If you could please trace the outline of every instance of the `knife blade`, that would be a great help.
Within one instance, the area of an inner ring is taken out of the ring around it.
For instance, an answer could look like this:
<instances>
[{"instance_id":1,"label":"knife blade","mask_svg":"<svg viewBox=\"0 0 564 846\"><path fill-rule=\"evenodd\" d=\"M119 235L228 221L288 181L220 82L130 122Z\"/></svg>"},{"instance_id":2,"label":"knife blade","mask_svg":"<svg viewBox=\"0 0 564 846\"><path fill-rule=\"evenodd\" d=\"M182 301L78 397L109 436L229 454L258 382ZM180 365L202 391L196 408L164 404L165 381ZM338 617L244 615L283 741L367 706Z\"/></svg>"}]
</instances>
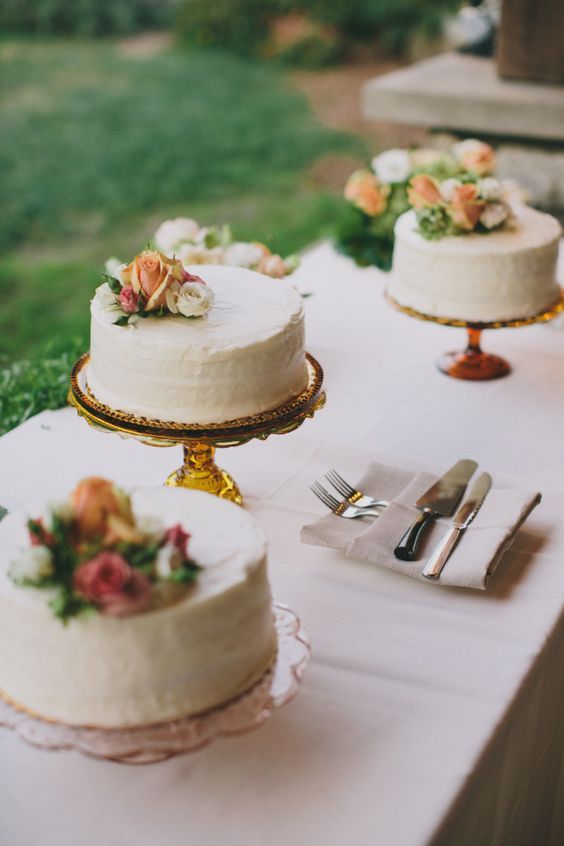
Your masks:
<instances>
[{"instance_id":1,"label":"knife blade","mask_svg":"<svg viewBox=\"0 0 564 846\"><path fill-rule=\"evenodd\" d=\"M410 561L414 560L425 529L435 518L450 516L458 505L477 466L477 462L468 459L464 459L457 462L420 497L415 504L421 513L407 530L394 550L395 557L401 560Z\"/></svg>"},{"instance_id":2,"label":"knife blade","mask_svg":"<svg viewBox=\"0 0 564 846\"><path fill-rule=\"evenodd\" d=\"M423 576L430 579L438 579L447 561L463 533L477 515L491 487L492 479L488 473L482 473L477 479L473 485L468 496L456 513L448 531L434 549L422 572Z\"/></svg>"}]
</instances>

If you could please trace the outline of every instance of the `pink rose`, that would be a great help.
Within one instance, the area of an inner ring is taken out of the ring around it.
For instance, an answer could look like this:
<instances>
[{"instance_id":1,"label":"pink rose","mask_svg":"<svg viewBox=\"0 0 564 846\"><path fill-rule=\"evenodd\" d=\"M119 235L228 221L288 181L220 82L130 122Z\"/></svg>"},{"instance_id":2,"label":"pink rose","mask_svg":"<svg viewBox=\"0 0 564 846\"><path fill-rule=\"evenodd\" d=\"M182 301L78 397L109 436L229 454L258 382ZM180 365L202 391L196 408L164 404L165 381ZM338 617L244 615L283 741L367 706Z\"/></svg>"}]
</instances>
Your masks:
<instances>
[{"instance_id":1,"label":"pink rose","mask_svg":"<svg viewBox=\"0 0 564 846\"><path fill-rule=\"evenodd\" d=\"M495 151L489 144L475 139L467 139L454 146L454 155L465 170L474 172L479 176L484 176L493 172L495 168Z\"/></svg>"},{"instance_id":2,"label":"pink rose","mask_svg":"<svg viewBox=\"0 0 564 846\"><path fill-rule=\"evenodd\" d=\"M484 201L478 199L478 190L476 185L468 183L453 188L453 197L448 209L451 218L457 227L466 231L470 231L475 228L486 205Z\"/></svg>"},{"instance_id":3,"label":"pink rose","mask_svg":"<svg viewBox=\"0 0 564 846\"><path fill-rule=\"evenodd\" d=\"M286 274L286 266L282 258L278 255L270 254L272 255L263 256L260 261L257 268L258 271L273 278L283 278Z\"/></svg>"},{"instance_id":4,"label":"pink rose","mask_svg":"<svg viewBox=\"0 0 564 846\"><path fill-rule=\"evenodd\" d=\"M132 614L146 609L150 603L151 595L151 583L141 572L130 566L121 554L107 550L99 553L89 561L79 566L74 574L73 585L76 592L95 605L106 614L117 616Z\"/></svg>"},{"instance_id":5,"label":"pink rose","mask_svg":"<svg viewBox=\"0 0 564 846\"><path fill-rule=\"evenodd\" d=\"M184 267L183 269L183 282L190 282L197 283L206 284L204 280L200 276L193 274L189 273Z\"/></svg>"},{"instance_id":6,"label":"pink rose","mask_svg":"<svg viewBox=\"0 0 564 846\"><path fill-rule=\"evenodd\" d=\"M171 259L156 250L145 250L133 259L131 263L122 269L121 276L124 285L131 284L135 293L142 294L147 301L144 307L147 312L166 306L166 293L173 283L182 281L183 269L181 262L176 259Z\"/></svg>"},{"instance_id":7,"label":"pink rose","mask_svg":"<svg viewBox=\"0 0 564 846\"><path fill-rule=\"evenodd\" d=\"M32 546L41 546L52 547L55 543L55 538L53 534L46 529L42 518L31 521L28 525L29 538Z\"/></svg>"},{"instance_id":8,"label":"pink rose","mask_svg":"<svg viewBox=\"0 0 564 846\"><path fill-rule=\"evenodd\" d=\"M125 285L121 290L119 297L120 304L123 311L128 314L135 314L138 310L139 298L139 294L136 293L131 285Z\"/></svg>"},{"instance_id":9,"label":"pink rose","mask_svg":"<svg viewBox=\"0 0 564 846\"><path fill-rule=\"evenodd\" d=\"M423 173L412 178L409 184L408 191L408 200L411 206L417 209L440 204L444 202L440 192L438 182L433 178Z\"/></svg>"},{"instance_id":10,"label":"pink rose","mask_svg":"<svg viewBox=\"0 0 564 846\"><path fill-rule=\"evenodd\" d=\"M184 557L186 560L188 557L188 542L191 536L190 534L185 532L180 524L176 524L167 530L165 536L165 542L175 547Z\"/></svg>"}]
</instances>

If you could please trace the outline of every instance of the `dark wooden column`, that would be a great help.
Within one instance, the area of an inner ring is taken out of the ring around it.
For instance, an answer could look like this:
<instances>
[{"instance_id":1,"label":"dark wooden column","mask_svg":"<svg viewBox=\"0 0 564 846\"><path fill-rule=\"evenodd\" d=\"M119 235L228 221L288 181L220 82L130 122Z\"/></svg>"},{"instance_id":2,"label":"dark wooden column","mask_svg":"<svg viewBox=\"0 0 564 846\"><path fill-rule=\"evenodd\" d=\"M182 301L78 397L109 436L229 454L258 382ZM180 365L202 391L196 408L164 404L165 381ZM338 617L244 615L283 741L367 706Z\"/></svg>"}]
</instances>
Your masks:
<instances>
[{"instance_id":1,"label":"dark wooden column","mask_svg":"<svg viewBox=\"0 0 564 846\"><path fill-rule=\"evenodd\" d=\"M564 0L503 0L501 22L498 37L497 62L499 75L503 77L564 84Z\"/></svg>"}]
</instances>

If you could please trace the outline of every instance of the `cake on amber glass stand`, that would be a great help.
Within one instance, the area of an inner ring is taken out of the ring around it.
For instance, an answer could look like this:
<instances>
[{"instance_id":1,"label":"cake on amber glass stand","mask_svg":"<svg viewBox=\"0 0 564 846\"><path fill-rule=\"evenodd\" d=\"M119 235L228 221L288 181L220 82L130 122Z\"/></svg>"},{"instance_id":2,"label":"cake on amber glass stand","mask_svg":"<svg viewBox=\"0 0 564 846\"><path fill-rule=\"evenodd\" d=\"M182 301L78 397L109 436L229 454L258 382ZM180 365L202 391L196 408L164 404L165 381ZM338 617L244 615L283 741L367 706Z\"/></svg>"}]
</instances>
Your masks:
<instances>
[{"instance_id":1,"label":"cake on amber glass stand","mask_svg":"<svg viewBox=\"0 0 564 846\"><path fill-rule=\"evenodd\" d=\"M427 175L412 179L410 198L414 208L400 217L396 225L396 237L392 273L387 295L392 304L409 315L444 325L467 328L468 344L466 351L445 354L439 361L439 368L448 375L458 378L477 380L496 378L506 375L511 369L503 358L482 352L480 345L480 333L485 329L516 327L550 319L562 309L562 293L556 279L556 265L561 228L557 219L522 204L511 207L502 199L500 186L492 177L465 183L449 180L439 185Z\"/></svg>"}]
</instances>

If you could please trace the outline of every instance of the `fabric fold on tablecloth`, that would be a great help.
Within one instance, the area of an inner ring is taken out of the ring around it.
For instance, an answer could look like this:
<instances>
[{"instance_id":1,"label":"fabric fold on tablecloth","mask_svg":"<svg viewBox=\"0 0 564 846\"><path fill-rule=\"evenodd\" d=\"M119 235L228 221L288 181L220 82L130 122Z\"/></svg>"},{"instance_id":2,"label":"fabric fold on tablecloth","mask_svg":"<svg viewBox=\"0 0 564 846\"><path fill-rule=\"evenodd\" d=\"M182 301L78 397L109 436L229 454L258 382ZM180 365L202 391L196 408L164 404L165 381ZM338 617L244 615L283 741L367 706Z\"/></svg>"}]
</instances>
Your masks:
<instances>
[{"instance_id":1,"label":"fabric fold on tablecloth","mask_svg":"<svg viewBox=\"0 0 564 846\"><path fill-rule=\"evenodd\" d=\"M415 472L372 462L356 486L361 492L390 502L379 518L345 519L330 514L302 528L301 542L344 550L349 557L368 561L429 583L486 590L488 580L512 542L518 530L541 499L540 492L521 488L516 480L500 475L493 475L492 487L475 519L464 533L451 555L439 579L431 582L422 576L422 570L427 559L450 525L451 518L436 520L425 534L416 561L407 562L396 559L392 552L405 531L419 513L415 501L437 480L437 476L426 472Z\"/></svg>"}]
</instances>

